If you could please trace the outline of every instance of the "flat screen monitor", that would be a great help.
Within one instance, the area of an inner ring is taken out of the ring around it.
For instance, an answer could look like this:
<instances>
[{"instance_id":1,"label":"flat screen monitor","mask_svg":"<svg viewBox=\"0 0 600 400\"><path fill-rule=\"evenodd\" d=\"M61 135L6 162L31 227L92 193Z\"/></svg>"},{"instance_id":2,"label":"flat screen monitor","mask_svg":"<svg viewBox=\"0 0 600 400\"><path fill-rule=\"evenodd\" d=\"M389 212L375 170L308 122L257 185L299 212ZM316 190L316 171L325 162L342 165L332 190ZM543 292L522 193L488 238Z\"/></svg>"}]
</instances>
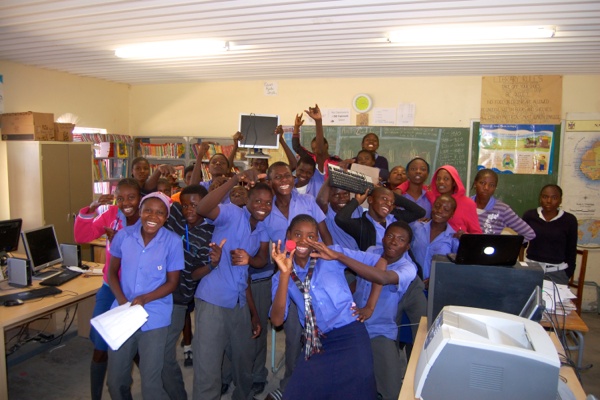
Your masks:
<instances>
[{"instance_id":1,"label":"flat screen monitor","mask_svg":"<svg viewBox=\"0 0 600 400\"><path fill-rule=\"evenodd\" d=\"M46 268L57 264L61 264L63 260L59 245L53 225L49 225L43 227L22 232L22 238L24 246L32 268L32 274L34 275Z\"/></svg>"},{"instance_id":2,"label":"flat screen monitor","mask_svg":"<svg viewBox=\"0 0 600 400\"><path fill-rule=\"evenodd\" d=\"M246 148L269 149L279 149L279 135L274 134L275 130L279 124L279 117L276 115L242 114L241 113L240 118L239 132L243 134L243 140L238 141L238 146Z\"/></svg>"},{"instance_id":3,"label":"flat screen monitor","mask_svg":"<svg viewBox=\"0 0 600 400\"><path fill-rule=\"evenodd\" d=\"M0 253L16 251L18 247L22 224L22 219L14 219L8 220L0 221Z\"/></svg>"}]
</instances>

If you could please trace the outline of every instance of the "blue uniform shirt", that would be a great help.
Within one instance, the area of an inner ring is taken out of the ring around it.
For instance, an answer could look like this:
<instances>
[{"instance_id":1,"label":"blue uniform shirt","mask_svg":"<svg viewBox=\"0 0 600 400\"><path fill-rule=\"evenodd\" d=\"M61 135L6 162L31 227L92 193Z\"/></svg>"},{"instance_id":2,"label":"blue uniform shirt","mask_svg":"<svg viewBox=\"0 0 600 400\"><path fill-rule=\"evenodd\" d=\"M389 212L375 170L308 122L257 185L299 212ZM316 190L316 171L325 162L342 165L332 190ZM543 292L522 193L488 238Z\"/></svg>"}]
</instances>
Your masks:
<instances>
[{"instance_id":1,"label":"blue uniform shirt","mask_svg":"<svg viewBox=\"0 0 600 400\"><path fill-rule=\"evenodd\" d=\"M351 310L353 299L344 274L345 265L338 261L317 259L310 286L310 294L316 318L316 323L322 333L326 333L334 329L345 326L355 321L356 317L352 315L353 311ZM286 309L284 318L287 318L290 300L296 304L300 321L303 327L305 323L305 311L303 294L299 290L294 281L290 278L288 286L288 296L286 302ZM301 268L294 263L294 268L299 279L304 283L308 270L308 262L305 268ZM279 285L280 271L272 277L272 300L274 299ZM331 249L347 254L348 250L334 244Z\"/></svg>"},{"instance_id":2,"label":"blue uniform shirt","mask_svg":"<svg viewBox=\"0 0 600 400\"><path fill-rule=\"evenodd\" d=\"M167 273L183 269L184 265L184 256L180 237L162 226L154 237L145 247L141 232L141 219L138 222L117 232L111 243L111 255L121 259L121 269L120 282L123 293L128 301L133 301L136 297L153 291L167 282ZM173 304L172 295L170 294L164 297L145 304L144 308L149 315L147 322L141 327L142 331L146 331L163 327L170 325ZM111 308L119 306L116 299Z\"/></svg>"},{"instance_id":3,"label":"blue uniform shirt","mask_svg":"<svg viewBox=\"0 0 600 400\"><path fill-rule=\"evenodd\" d=\"M423 190L421 196L416 200L410 195L408 193L404 193L402 196L416 203L426 211L425 217L424 218L430 219L431 217L431 212L432 206L430 202L427 198L425 194L426 192L427 191Z\"/></svg>"},{"instance_id":4,"label":"blue uniform shirt","mask_svg":"<svg viewBox=\"0 0 600 400\"><path fill-rule=\"evenodd\" d=\"M366 214L366 218L372 223L375 229L376 233L376 245L382 245L382 241L385 234L386 227L387 227L392 223L396 221L396 218L391 214L390 214L386 217L385 222L386 222L385 227L381 224L377 222L370 216L368 212Z\"/></svg>"},{"instance_id":5,"label":"blue uniform shirt","mask_svg":"<svg viewBox=\"0 0 600 400\"><path fill-rule=\"evenodd\" d=\"M250 256L254 256L259 248L263 222L258 223L256 229L252 232L249 220L251 214L245 207L241 208L231 203L230 204L219 204L220 212L217 218L213 221L214 229L212 242L219 244L223 238L227 240L223 247L221 259L217 267L201 280L196 291L195 297L220 307L233 308L237 305L243 307L246 303L246 293L248 273L248 266L232 265L230 251L239 248L244 249Z\"/></svg>"},{"instance_id":6,"label":"blue uniform shirt","mask_svg":"<svg viewBox=\"0 0 600 400\"><path fill-rule=\"evenodd\" d=\"M324 175L316 168L314 173L312 177L309 181L306 186L306 190L305 194L312 195L315 199L321 188L324 183L325 179ZM297 179L294 180L297 182Z\"/></svg>"},{"instance_id":7,"label":"blue uniform shirt","mask_svg":"<svg viewBox=\"0 0 600 400\"><path fill-rule=\"evenodd\" d=\"M425 223L418 221L410 224L413 231L413 238L411 248L416 261L421 265L423 272L423 279L429 279L431 267L431 262L433 255L445 255L449 253L454 253L457 251L459 240L453 237L455 233L454 229L448 223L446 230L440 234L430 243L430 238L431 228L430 230L431 221Z\"/></svg>"},{"instance_id":8,"label":"blue uniform shirt","mask_svg":"<svg viewBox=\"0 0 600 400\"><path fill-rule=\"evenodd\" d=\"M364 322L371 339L381 335L392 340L397 340L398 330L396 320L398 305L408 287L416 276L417 268L406 252L398 261L387 265L387 270L395 272L398 276L398 285L387 285L383 286L381 293L371 317ZM353 297L358 307L361 308L366 306L371 290L372 283L358 276L357 281L356 290ZM383 247L379 246L372 246L365 252L359 252L353 253L353 258L366 264L374 266L375 264L383 254Z\"/></svg>"},{"instance_id":9,"label":"blue uniform shirt","mask_svg":"<svg viewBox=\"0 0 600 400\"><path fill-rule=\"evenodd\" d=\"M355 239L338 226L335 222L335 217L336 213L329 205L327 212L325 221L333 240L333 243L349 249L355 250L359 250L358 244ZM360 218L364 210L359 205L354 211L351 218Z\"/></svg>"},{"instance_id":10,"label":"blue uniform shirt","mask_svg":"<svg viewBox=\"0 0 600 400\"><path fill-rule=\"evenodd\" d=\"M310 195L297 193L296 191L292 191L289 207L288 217L287 219L275 205L276 197L273 198L273 207L271 212L264 222L265 229L260 241L265 242L271 241L276 244L279 239L283 245L285 242L287 229L291 220L296 216L300 214L307 214L313 217L319 223L325 220L325 215L316 203L315 198Z\"/></svg>"}]
</instances>

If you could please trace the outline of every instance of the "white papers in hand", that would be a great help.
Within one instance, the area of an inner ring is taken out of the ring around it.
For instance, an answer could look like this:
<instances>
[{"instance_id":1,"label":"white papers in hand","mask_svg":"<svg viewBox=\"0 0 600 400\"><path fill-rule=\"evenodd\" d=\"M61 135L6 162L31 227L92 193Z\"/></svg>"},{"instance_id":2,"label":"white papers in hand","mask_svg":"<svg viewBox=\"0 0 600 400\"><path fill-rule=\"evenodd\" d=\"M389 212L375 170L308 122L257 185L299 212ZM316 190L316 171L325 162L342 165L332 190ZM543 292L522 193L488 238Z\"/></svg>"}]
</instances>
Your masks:
<instances>
[{"instance_id":1,"label":"white papers in hand","mask_svg":"<svg viewBox=\"0 0 600 400\"><path fill-rule=\"evenodd\" d=\"M136 332L148 319L148 314L141 305L131 306L131 302L128 302L91 319L92 326L96 329L111 348L114 351L118 350L124 342Z\"/></svg>"}]
</instances>

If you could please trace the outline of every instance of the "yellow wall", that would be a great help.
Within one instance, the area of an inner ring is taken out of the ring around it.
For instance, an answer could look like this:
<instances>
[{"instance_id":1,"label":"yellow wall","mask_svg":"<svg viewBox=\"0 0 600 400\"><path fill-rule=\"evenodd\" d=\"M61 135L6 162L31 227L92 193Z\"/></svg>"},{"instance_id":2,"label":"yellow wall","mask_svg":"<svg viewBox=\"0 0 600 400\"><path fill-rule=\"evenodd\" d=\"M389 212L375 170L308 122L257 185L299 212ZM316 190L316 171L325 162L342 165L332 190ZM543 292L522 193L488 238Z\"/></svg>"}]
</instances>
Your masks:
<instances>
[{"instance_id":1,"label":"yellow wall","mask_svg":"<svg viewBox=\"0 0 600 400\"><path fill-rule=\"evenodd\" d=\"M239 113L253 112L280 115L282 124L292 125L296 114L315 102L322 108L351 108L351 101L356 94L364 92L371 95L375 107L395 107L401 102L414 102L416 106L415 126L445 126L468 127L471 119L478 119L481 93L481 76L476 76L462 77L415 77L291 80L278 80L279 95L272 97L263 95L263 81L250 81L144 85L133 86L131 90L131 135L161 135L229 137L238 129ZM600 75L583 76L565 76L563 83L563 117L568 112L600 112Z\"/></svg>"},{"instance_id":2,"label":"yellow wall","mask_svg":"<svg viewBox=\"0 0 600 400\"><path fill-rule=\"evenodd\" d=\"M53 113L57 116L69 112L79 115L79 126L103 127L114 133L127 133L134 136L155 135L229 137L238 129L239 114L248 112L279 114L283 125L293 125L294 115L316 102L323 108L351 108L351 100L358 93L367 93L373 98L375 107L395 107L401 102L414 102L416 106L415 126L445 126L468 127L471 119L479 119L481 76L451 77L408 77L294 80L277 80L279 96L269 97L263 95L263 81L243 81L129 86L96 79L88 78L0 61L0 74L4 76L4 112L36 111ZM565 75L563 82L563 98L562 107L563 119L568 112L600 112L600 75ZM0 219L9 218L8 205L5 146L0 140ZM588 280L600 281L600 272L589 266L599 263L600 253L594 252L588 263Z\"/></svg>"},{"instance_id":3,"label":"yellow wall","mask_svg":"<svg viewBox=\"0 0 600 400\"><path fill-rule=\"evenodd\" d=\"M79 116L78 126L100 127L108 129L112 133L129 133L129 86L98 79L81 77L66 73L52 71L4 61L0 61L0 73L3 77L4 113L30 111L54 113L56 118L65 113L71 113ZM6 158L6 145L0 140L0 220L9 218L8 192Z\"/></svg>"}]
</instances>

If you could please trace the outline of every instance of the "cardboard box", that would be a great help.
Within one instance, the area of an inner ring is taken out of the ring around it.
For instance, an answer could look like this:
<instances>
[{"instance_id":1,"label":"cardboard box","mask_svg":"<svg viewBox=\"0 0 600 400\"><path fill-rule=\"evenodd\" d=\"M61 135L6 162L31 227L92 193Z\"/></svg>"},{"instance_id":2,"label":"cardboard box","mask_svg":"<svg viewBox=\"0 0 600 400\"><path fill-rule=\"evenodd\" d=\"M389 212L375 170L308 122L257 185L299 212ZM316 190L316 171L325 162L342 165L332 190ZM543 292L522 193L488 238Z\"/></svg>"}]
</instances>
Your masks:
<instances>
[{"instance_id":1,"label":"cardboard box","mask_svg":"<svg viewBox=\"0 0 600 400\"><path fill-rule=\"evenodd\" d=\"M73 130L76 124L64 123L54 123L54 141L62 141L73 142Z\"/></svg>"},{"instance_id":2,"label":"cardboard box","mask_svg":"<svg viewBox=\"0 0 600 400\"><path fill-rule=\"evenodd\" d=\"M54 140L54 114L50 113L23 112L21 113L8 113L2 114L1 123L2 140L32 140L41 141Z\"/></svg>"}]
</instances>

